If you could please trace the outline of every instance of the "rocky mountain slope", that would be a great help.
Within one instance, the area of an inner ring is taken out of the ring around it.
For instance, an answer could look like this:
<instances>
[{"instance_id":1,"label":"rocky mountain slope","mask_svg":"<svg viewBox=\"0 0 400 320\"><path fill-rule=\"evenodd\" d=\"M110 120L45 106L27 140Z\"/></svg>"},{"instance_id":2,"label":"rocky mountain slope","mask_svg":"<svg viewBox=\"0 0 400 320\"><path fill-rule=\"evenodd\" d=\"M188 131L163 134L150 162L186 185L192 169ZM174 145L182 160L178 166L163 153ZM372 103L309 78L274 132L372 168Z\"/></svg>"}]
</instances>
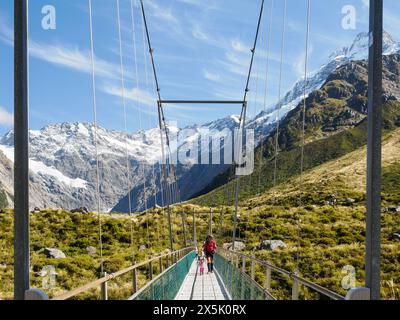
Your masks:
<instances>
[{"instance_id":1,"label":"rocky mountain slope","mask_svg":"<svg viewBox=\"0 0 400 320\"><path fill-rule=\"evenodd\" d=\"M61 207L69 209L85 206L92 210L96 209L96 168L94 141L94 128L90 124L80 123L61 123L47 126L39 131L30 131L31 207ZM133 211L139 211L157 204L162 206L162 197L160 191L160 169L158 163L161 158L159 131L154 129L127 135L121 132L99 128L98 148L100 164L100 210L128 212L128 189L131 195ZM348 80L336 72L340 69L350 77L353 70L357 73L358 66L350 61L367 58L368 34L360 33L350 46L333 53L325 64L307 79L307 93L318 106L311 108L306 120L316 126L307 125L307 129L313 136L308 136L309 142L323 138L355 126L365 118L366 98L366 88L357 88L358 84L344 83ZM278 117L286 124L280 134L280 150L288 150L298 145L296 127L299 115L291 114L302 100L304 80L299 80L280 102L250 120L246 126L254 129L259 143L275 129ZM178 165L177 172L182 201L210 191L229 180L228 165L189 165ZM12 131L0 139L0 175L2 183L0 187L10 207L12 204L13 193L12 186L13 138ZM192 135L184 140L181 145L196 143L201 129L232 130L237 127L237 118L233 116L202 125L195 125L185 129L192 129ZM398 86L392 68L397 68L397 61L392 61L393 65L386 69L386 86L390 88L393 97L398 97ZM389 34L384 33L384 54L389 55L398 52L400 47ZM129 183L126 168L126 154L127 150L129 155L129 165L131 169ZM170 134L177 134L181 130L170 125ZM271 156L271 144L270 140L266 156ZM325 84L325 90L319 90ZM365 74L363 79L357 79L365 82Z\"/></svg>"},{"instance_id":2,"label":"rocky mountain slope","mask_svg":"<svg viewBox=\"0 0 400 320\"><path fill-rule=\"evenodd\" d=\"M306 100L305 154L304 163L304 169L307 170L326 162L338 158L366 144L367 90L367 61L361 61L352 61L340 67L331 74L320 89L311 93ZM256 150L256 159L265 159L258 162L257 167L252 177L242 178L241 195L243 199L253 196L263 190L270 188L273 184L273 180L275 157L275 142L278 138L278 148L277 182L283 182L287 179L300 173L300 167L302 131L303 104L299 104L296 108L289 112L287 116L282 120L279 131L275 130L269 134L264 144ZM383 106L383 126L384 132L389 132L400 126L400 55L395 54L384 57ZM232 199L225 199L224 191L234 182L230 182L228 186L222 187L194 201L203 204L208 202L221 203ZM225 184L232 177L227 173L216 178L212 184L216 186Z\"/></svg>"}]
</instances>

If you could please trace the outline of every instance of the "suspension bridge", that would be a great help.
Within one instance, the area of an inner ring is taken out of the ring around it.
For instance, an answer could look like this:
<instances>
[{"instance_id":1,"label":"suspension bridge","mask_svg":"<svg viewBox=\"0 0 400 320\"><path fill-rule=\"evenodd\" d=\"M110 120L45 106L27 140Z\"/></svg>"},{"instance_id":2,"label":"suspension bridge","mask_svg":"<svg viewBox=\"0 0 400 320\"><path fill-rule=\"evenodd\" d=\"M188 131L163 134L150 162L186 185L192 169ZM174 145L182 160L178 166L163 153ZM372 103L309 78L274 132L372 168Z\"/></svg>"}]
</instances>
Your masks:
<instances>
[{"instance_id":1,"label":"suspension bridge","mask_svg":"<svg viewBox=\"0 0 400 320\"><path fill-rule=\"evenodd\" d=\"M213 208L208 212L193 212L193 242L188 246L186 236L187 232L184 216L190 216L190 212L182 212L182 226L185 236L183 249L175 250L171 218L171 205L181 202L176 167L171 162L171 147L164 107L169 104L185 104L240 105L241 109L239 120L238 142L244 140L250 83L261 30L268 11L272 17L273 0L270 8L266 9L264 0L261 3L243 99L238 101L192 100L166 100L162 98L157 72L154 49L151 40L151 23L146 19L145 1L141 0L140 4L143 27L143 38L146 42L153 77L154 93L157 97L157 109L163 162L161 166L162 179L161 190L163 209L167 212L169 239L169 250L140 262L132 262L132 266L114 273L107 273L102 260L100 278L83 286L54 297L53 300L64 300L77 298L82 294L99 290L103 300L109 299L109 284L120 278L130 279L132 294L128 300L276 300L270 289L275 278L282 279L291 290L290 299L297 300L303 288L316 292L321 299L341 300L346 299L380 299L380 226L381 124L383 0L370 0L370 24L368 120L367 221L365 263L366 281L365 286L351 289L345 297L304 278L295 270L286 270L248 254L242 253L236 250L239 197L240 189L240 176L236 176L236 184L231 193L234 198L234 209L232 231L232 245L229 249L219 248L215 255L215 273L198 275L196 214L209 215L209 234L213 231L212 216L221 209ZM14 266L14 285L15 299L45 300L49 298L45 292L30 287L29 209L28 112L28 15L27 0L15 0L15 155ZM93 125L97 128L96 73L92 0L88 0L91 50L91 60L93 95ZM126 107L126 99L121 29L120 2L116 0L119 32L119 48L121 72L121 83L124 111ZM285 34L287 7L287 0L284 0L284 11L282 19L281 64L279 79L279 96L281 99L283 55L285 48ZM305 40L305 80L307 76L311 7L311 0L308 0L306 16L307 30ZM304 80L303 115L303 134L301 164L301 176L303 173L306 99L307 95L307 81ZM129 190L130 176L129 153L126 161L129 214L133 216ZM255 269L264 271L266 280L263 285L256 281ZM102 239L99 197L98 195L99 233L100 256L102 254ZM144 270L146 275L145 284L139 288L138 274ZM131 0L132 20L132 31L137 32L133 12L135 8ZM97 193L99 194L99 161L97 153ZM270 46L272 29L269 24L267 40ZM133 57L137 56L135 39L133 39ZM275 181L278 152L275 156ZM239 167L235 163L232 172ZM137 65L135 77L138 78ZM125 130L127 121L125 112ZM226 190L227 197L231 191Z\"/></svg>"}]
</instances>

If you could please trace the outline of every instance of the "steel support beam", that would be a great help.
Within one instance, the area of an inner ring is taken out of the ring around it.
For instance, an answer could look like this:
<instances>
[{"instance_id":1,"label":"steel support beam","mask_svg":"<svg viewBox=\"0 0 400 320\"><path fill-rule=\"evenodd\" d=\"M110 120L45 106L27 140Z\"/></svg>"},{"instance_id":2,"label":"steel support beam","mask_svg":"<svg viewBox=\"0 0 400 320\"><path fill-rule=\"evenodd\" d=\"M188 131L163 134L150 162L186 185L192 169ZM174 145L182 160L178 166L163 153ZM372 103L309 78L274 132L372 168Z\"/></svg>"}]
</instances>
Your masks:
<instances>
[{"instance_id":1,"label":"steel support beam","mask_svg":"<svg viewBox=\"0 0 400 320\"><path fill-rule=\"evenodd\" d=\"M26 291L30 289L29 266L29 185L28 181L29 175L28 148L28 59L28 7L27 0L15 0L14 3L14 147L15 145L14 162L14 296L15 300L24 300Z\"/></svg>"},{"instance_id":2,"label":"steel support beam","mask_svg":"<svg viewBox=\"0 0 400 320\"><path fill-rule=\"evenodd\" d=\"M370 299L375 300L380 299L380 252L381 230L380 220L381 218L381 134L382 112L382 46L383 24L383 0L370 0L370 42L369 53L368 108L368 136L367 159L367 206L366 229L366 287L371 290Z\"/></svg>"},{"instance_id":3,"label":"steel support beam","mask_svg":"<svg viewBox=\"0 0 400 320\"><path fill-rule=\"evenodd\" d=\"M163 104L161 105L170 104L227 104L236 105L234 104L243 105L244 103L244 101L238 101L232 100L234 101L224 100L160 100L159 103Z\"/></svg>"}]
</instances>

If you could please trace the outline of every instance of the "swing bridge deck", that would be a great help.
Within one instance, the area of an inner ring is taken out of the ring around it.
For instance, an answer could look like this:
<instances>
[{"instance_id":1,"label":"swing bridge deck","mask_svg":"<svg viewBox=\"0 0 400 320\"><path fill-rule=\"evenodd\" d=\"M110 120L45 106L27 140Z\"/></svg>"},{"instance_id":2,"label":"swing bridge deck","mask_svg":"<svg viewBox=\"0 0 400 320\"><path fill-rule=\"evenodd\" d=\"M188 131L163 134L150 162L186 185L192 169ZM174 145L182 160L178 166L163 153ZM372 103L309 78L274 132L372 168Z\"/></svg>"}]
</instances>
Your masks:
<instances>
[{"instance_id":1,"label":"swing bridge deck","mask_svg":"<svg viewBox=\"0 0 400 320\"><path fill-rule=\"evenodd\" d=\"M280 278L285 278L292 287L289 299L298 300L303 287L316 292L322 297L334 300L352 299L351 296L344 297L328 289L307 280L296 274L280 268L249 255L220 248L215 258L215 273L200 275L194 246L167 254L163 254L112 274L108 274L97 280L53 298L53 300L63 300L74 299L85 293L91 292L95 295L100 288L100 299L109 301L108 283L113 282L118 278L128 274L132 275L132 295L126 299L131 300L274 300L272 281L275 275ZM266 282L262 286L255 278L255 272L256 264L265 269ZM143 268L147 269L147 282L142 288L138 288L138 271ZM154 267L158 263L159 275L154 275ZM37 294L36 299L42 299Z\"/></svg>"}]
</instances>

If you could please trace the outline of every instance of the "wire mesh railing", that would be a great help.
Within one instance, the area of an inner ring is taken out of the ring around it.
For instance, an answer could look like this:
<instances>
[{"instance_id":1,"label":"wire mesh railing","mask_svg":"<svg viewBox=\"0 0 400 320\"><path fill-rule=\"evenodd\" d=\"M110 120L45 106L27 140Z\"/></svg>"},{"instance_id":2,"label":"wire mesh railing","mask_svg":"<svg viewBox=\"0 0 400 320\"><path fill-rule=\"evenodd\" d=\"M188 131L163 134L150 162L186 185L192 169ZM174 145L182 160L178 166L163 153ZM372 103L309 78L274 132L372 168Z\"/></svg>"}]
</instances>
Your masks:
<instances>
[{"instance_id":1,"label":"wire mesh railing","mask_svg":"<svg viewBox=\"0 0 400 320\"><path fill-rule=\"evenodd\" d=\"M137 296L139 293L144 291L151 283L155 282L158 278L174 269L178 264L180 269L185 265L180 263L194 254L195 247L189 247L183 249L158 256L136 264L130 267L111 274L104 274L104 277L89 283L83 286L55 297L51 300L66 300L75 298L80 295L100 287L101 291L101 300L108 300L108 282L112 281L123 276L130 274L132 275L132 288L134 295L130 298ZM138 270L143 267L148 268L148 277L150 282L142 288L138 290ZM158 263L159 265L159 270L160 274L154 278L154 266ZM167 269L163 272L164 261L166 263ZM186 272L184 277L186 276L187 272ZM194 255L192 259L194 259Z\"/></svg>"},{"instance_id":2,"label":"wire mesh railing","mask_svg":"<svg viewBox=\"0 0 400 320\"><path fill-rule=\"evenodd\" d=\"M215 267L224 284L230 295L232 300L276 300L273 296L261 286L250 276L238 268L234 265L227 259L223 255L216 253L215 258Z\"/></svg>"},{"instance_id":3,"label":"wire mesh railing","mask_svg":"<svg viewBox=\"0 0 400 320\"><path fill-rule=\"evenodd\" d=\"M179 291L188 273L193 262L196 257L196 252L192 251L157 277L153 279L153 280L131 297L130 296L129 300L173 300Z\"/></svg>"},{"instance_id":4,"label":"wire mesh railing","mask_svg":"<svg viewBox=\"0 0 400 320\"><path fill-rule=\"evenodd\" d=\"M334 300L342 300L346 298L330 290L303 278L294 272L288 271L256 258L242 253L220 248L216 258L216 267L231 294L232 299L246 299L256 300L262 298L261 290L265 291L265 299L275 299L273 295L270 293L273 274L283 277L291 284L291 300L299 300L301 285L316 292L322 297ZM265 268L266 276L265 287L261 286L255 279L255 274L256 264ZM246 261L250 261L250 276L245 272L246 268ZM253 288L252 296L250 296L249 291L246 286ZM246 296L238 298L238 292ZM239 269L240 261L242 264L242 270ZM243 278L244 284L238 284ZM257 287L259 289L253 289Z\"/></svg>"}]
</instances>

